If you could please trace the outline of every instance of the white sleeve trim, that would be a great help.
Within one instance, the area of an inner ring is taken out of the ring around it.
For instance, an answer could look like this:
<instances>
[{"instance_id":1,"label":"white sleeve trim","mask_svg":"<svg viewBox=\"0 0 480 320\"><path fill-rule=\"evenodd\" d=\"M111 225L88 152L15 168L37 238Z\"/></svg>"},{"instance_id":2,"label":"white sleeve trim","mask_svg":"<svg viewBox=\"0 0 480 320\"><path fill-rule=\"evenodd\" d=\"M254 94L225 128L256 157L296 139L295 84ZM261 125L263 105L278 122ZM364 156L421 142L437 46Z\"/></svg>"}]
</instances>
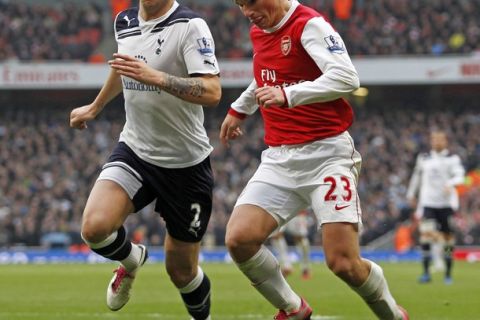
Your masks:
<instances>
[{"instance_id":1,"label":"white sleeve trim","mask_svg":"<svg viewBox=\"0 0 480 320\"><path fill-rule=\"evenodd\" d=\"M308 21L301 36L301 41L303 46L322 72L322 76L312 81L307 81L284 88L288 103L290 107L318 102L332 101L347 95L359 87L360 84L357 72L351 61L342 39L329 23L322 17L315 17Z\"/></svg>"},{"instance_id":2,"label":"white sleeve trim","mask_svg":"<svg viewBox=\"0 0 480 320\"><path fill-rule=\"evenodd\" d=\"M257 110L259 106L256 102L255 95L255 91L258 87L258 86L254 78L245 91L231 104L231 108L240 113L251 115Z\"/></svg>"}]
</instances>

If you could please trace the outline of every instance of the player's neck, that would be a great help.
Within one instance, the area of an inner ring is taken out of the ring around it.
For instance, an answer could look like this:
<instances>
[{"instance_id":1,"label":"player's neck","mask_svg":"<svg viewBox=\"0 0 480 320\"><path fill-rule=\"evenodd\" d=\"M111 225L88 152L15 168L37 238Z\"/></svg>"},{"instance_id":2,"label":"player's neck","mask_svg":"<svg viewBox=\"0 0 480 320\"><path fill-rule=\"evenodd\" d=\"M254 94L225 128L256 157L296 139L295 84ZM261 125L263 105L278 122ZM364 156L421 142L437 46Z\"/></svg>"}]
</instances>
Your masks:
<instances>
[{"instance_id":1,"label":"player's neck","mask_svg":"<svg viewBox=\"0 0 480 320\"><path fill-rule=\"evenodd\" d=\"M273 27L277 26L283 19L288 13L292 5L292 1L290 0L284 0L277 12L276 17L274 20Z\"/></svg>"},{"instance_id":2,"label":"player's neck","mask_svg":"<svg viewBox=\"0 0 480 320\"><path fill-rule=\"evenodd\" d=\"M166 14L172 7L175 1L176 0L167 0L169 1L164 1L163 3L156 7L147 7L140 5L139 14L142 19L146 21L152 20L160 17Z\"/></svg>"}]
</instances>

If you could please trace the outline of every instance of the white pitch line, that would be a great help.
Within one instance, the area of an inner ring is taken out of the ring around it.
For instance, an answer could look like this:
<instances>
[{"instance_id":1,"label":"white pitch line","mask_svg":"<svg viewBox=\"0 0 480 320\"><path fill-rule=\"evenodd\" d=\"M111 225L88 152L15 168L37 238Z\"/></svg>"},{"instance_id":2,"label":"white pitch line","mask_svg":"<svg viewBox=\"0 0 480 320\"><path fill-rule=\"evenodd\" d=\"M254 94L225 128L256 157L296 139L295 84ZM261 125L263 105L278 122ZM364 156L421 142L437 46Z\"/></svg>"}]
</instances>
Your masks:
<instances>
[{"instance_id":1,"label":"white pitch line","mask_svg":"<svg viewBox=\"0 0 480 320\"><path fill-rule=\"evenodd\" d=\"M185 317L171 314L153 313L117 313L108 312L104 313L66 312L64 313L48 313L50 319L67 319L78 318L93 319L100 318L98 319L112 318L116 319L123 318L129 319L137 317L141 317L166 320L174 320L183 319ZM247 319L252 320L264 320L266 315L256 314L232 315L222 315L216 314L213 318L224 320L232 319L233 320ZM20 316L25 319L30 318L36 319L40 316L45 316L47 313L33 312L0 312L0 319L11 316L19 317ZM310 320L337 320L342 318L336 316L312 316Z\"/></svg>"}]
</instances>

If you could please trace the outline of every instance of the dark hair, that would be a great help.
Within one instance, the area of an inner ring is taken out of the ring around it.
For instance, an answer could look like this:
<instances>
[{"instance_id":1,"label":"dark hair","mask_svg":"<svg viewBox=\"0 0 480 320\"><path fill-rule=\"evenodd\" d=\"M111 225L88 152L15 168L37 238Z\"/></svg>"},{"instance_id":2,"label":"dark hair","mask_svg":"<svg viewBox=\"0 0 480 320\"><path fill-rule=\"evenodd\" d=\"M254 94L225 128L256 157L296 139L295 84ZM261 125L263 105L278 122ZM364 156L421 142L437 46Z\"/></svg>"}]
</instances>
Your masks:
<instances>
[{"instance_id":1,"label":"dark hair","mask_svg":"<svg viewBox=\"0 0 480 320\"><path fill-rule=\"evenodd\" d=\"M245 4L252 5L257 1L255 0L249 0L241 1L244 3L240 4L238 2L238 0L234 0L235 4L239 5L243 5Z\"/></svg>"}]
</instances>

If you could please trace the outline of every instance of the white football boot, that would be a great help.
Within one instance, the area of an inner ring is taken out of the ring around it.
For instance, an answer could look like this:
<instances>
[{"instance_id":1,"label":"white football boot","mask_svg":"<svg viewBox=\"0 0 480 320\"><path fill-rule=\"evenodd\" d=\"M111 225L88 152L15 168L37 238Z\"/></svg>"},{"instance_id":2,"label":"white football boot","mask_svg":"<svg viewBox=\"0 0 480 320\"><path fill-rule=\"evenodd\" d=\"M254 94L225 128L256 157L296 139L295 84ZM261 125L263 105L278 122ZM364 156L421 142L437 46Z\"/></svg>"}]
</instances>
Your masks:
<instances>
[{"instance_id":1,"label":"white football boot","mask_svg":"<svg viewBox=\"0 0 480 320\"><path fill-rule=\"evenodd\" d=\"M130 296L130 292L133 283L135 279L136 274L140 268L145 262L148 258L148 251L144 245L138 245L142 252L140 258L138 267L132 272L127 272L125 268L121 265L113 271L115 274L110 282L108 286L107 293L107 307L113 311L117 311L121 309L129 300Z\"/></svg>"}]
</instances>

